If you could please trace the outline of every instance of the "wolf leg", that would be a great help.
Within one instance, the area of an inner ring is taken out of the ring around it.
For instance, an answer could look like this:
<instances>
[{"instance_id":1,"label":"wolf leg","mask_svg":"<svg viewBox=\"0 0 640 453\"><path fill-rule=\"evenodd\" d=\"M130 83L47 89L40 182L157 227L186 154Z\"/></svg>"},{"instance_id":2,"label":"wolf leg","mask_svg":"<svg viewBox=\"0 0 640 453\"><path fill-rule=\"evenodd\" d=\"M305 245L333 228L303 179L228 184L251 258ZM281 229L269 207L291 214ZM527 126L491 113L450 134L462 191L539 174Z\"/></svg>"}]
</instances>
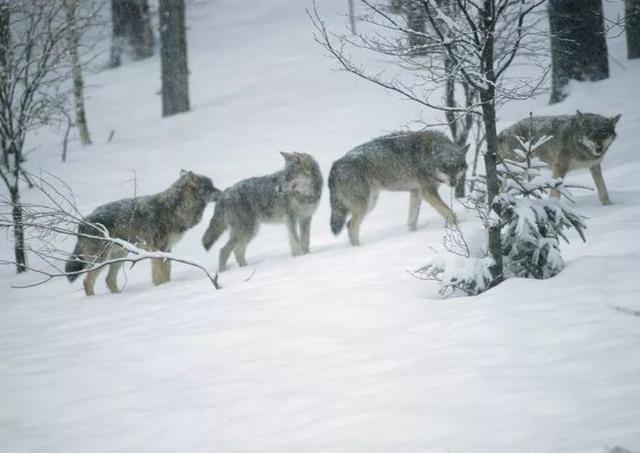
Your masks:
<instances>
[{"instance_id":1,"label":"wolf leg","mask_svg":"<svg viewBox=\"0 0 640 453\"><path fill-rule=\"evenodd\" d=\"M247 265L246 256L246 250L249 243L251 239L246 239L244 240L238 240L238 244L236 246L234 250L235 259L240 267L243 267Z\"/></svg>"},{"instance_id":2,"label":"wolf leg","mask_svg":"<svg viewBox=\"0 0 640 453\"><path fill-rule=\"evenodd\" d=\"M108 275L107 273L106 282L107 286L111 293L119 293L120 291L117 284L117 278L119 271L122 266L123 262L115 262L109 266ZM112 247L109 251L108 259L116 259L123 258L127 256L127 251L119 247Z\"/></svg>"},{"instance_id":3,"label":"wolf leg","mask_svg":"<svg viewBox=\"0 0 640 453\"><path fill-rule=\"evenodd\" d=\"M553 178L559 178L564 180L569 169L569 162L565 159L559 159L553 163L552 168L552 174ZM560 198L560 191L553 189L551 192L551 196L555 198Z\"/></svg>"},{"instance_id":4,"label":"wolf leg","mask_svg":"<svg viewBox=\"0 0 640 453\"><path fill-rule=\"evenodd\" d=\"M171 276L167 273L167 266L166 262L168 261L161 258L151 258L152 266L152 281L155 286L168 282Z\"/></svg>"},{"instance_id":5,"label":"wolf leg","mask_svg":"<svg viewBox=\"0 0 640 453\"><path fill-rule=\"evenodd\" d=\"M310 252L310 226L312 217L308 217L300 220L300 230L302 250L303 253L306 254Z\"/></svg>"},{"instance_id":6,"label":"wolf leg","mask_svg":"<svg viewBox=\"0 0 640 453\"><path fill-rule=\"evenodd\" d=\"M163 260L162 263L162 273L164 280L164 282L167 282L171 280L171 270L172 264L171 260Z\"/></svg>"},{"instance_id":7,"label":"wolf leg","mask_svg":"<svg viewBox=\"0 0 640 453\"><path fill-rule=\"evenodd\" d=\"M301 245L300 240L298 233L297 222L294 216L288 213L286 221L288 233L289 240L291 251L293 256L298 256L303 254L303 249Z\"/></svg>"},{"instance_id":8,"label":"wolf leg","mask_svg":"<svg viewBox=\"0 0 640 453\"><path fill-rule=\"evenodd\" d=\"M416 231L419 216L421 200L420 195L418 190L412 190L410 193L410 201L409 210L408 225L409 231Z\"/></svg>"},{"instance_id":9,"label":"wolf leg","mask_svg":"<svg viewBox=\"0 0 640 453\"><path fill-rule=\"evenodd\" d=\"M109 267L108 273L106 278L106 282L107 286L111 293L119 293L120 291L118 287L117 280L117 276L122 265L122 262L115 262L117 263L110 264Z\"/></svg>"},{"instance_id":10,"label":"wolf leg","mask_svg":"<svg viewBox=\"0 0 640 453\"><path fill-rule=\"evenodd\" d=\"M98 268L87 273L83 281L84 290L87 296L91 296L95 295L94 288L95 282L102 268Z\"/></svg>"},{"instance_id":11,"label":"wolf leg","mask_svg":"<svg viewBox=\"0 0 640 453\"><path fill-rule=\"evenodd\" d=\"M438 193L436 188L432 187L422 187L421 194L425 201L429 203L444 219L450 222L455 221L455 215L451 209L443 202Z\"/></svg>"},{"instance_id":12,"label":"wolf leg","mask_svg":"<svg viewBox=\"0 0 640 453\"><path fill-rule=\"evenodd\" d=\"M221 272L226 269L226 265L231 253L236 247L238 244L238 239L236 235L232 231L232 233L227 243L221 249L219 255L219 262L218 271Z\"/></svg>"},{"instance_id":13,"label":"wolf leg","mask_svg":"<svg viewBox=\"0 0 640 453\"><path fill-rule=\"evenodd\" d=\"M600 200L603 205L610 205L611 203L605 183L603 176L601 167L600 162L591 167L590 170L595 183L598 194Z\"/></svg>"},{"instance_id":14,"label":"wolf leg","mask_svg":"<svg viewBox=\"0 0 640 453\"><path fill-rule=\"evenodd\" d=\"M350 219L347 223L347 226L350 242L352 246L359 246L360 244L359 237L360 227L365 215L364 213L353 211Z\"/></svg>"}]
</instances>

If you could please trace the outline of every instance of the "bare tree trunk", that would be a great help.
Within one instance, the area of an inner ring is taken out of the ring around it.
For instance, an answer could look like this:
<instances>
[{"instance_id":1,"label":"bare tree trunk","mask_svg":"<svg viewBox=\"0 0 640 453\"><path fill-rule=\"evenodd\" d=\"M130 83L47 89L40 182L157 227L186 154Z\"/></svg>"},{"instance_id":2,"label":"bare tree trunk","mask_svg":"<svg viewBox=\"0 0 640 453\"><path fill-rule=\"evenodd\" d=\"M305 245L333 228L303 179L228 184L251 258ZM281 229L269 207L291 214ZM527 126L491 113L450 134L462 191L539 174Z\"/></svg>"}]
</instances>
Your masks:
<instances>
[{"instance_id":1,"label":"bare tree trunk","mask_svg":"<svg viewBox=\"0 0 640 453\"><path fill-rule=\"evenodd\" d=\"M160 28L161 50L162 96L162 116L169 116L190 110L188 75L186 27L185 22L185 0L160 0Z\"/></svg>"},{"instance_id":2,"label":"bare tree trunk","mask_svg":"<svg viewBox=\"0 0 640 453\"><path fill-rule=\"evenodd\" d=\"M608 54L604 25L604 18L602 4L602 0L549 0L549 15L551 36L552 64L552 91L550 100L552 104L562 101L567 95L564 91L570 80L585 81L598 81L609 77Z\"/></svg>"},{"instance_id":3,"label":"bare tree trunk","mask_svg":"<svg viewBox=\"0 0 640 453\"><path fill-rule=\"evenodd\" d=\"M10 195L12 206L12 213L14 233L14 248L17 274L27 271L27 265L25 249L24 232L22 213L22 208L19 189L19 180L17 174L15 177L15 186L10 189Z\"/></svg>"},{"instance_id":4,"label":"bare tree trunk","mask_svg":"<svg viewBox=\"0 0 640 453\"><path fill-rule=\"evenodd\" d=\"M493 201L499 192L497 169L497 151L498 147L495 104L495 84L496 80L494 66L494 37L493 33L495 6L495 2L491 0L485 0L483 5L481 26L486 38L483 54L482 63L488 87L480 92L487 149L484 157L487 182L487 203L490 210L494 210ZM488 232L489 251L495 263L490 269L493 280L491 286L495 286L503 281L503 260L500 225L490 225Z\"/></svg>"},{"instance_id":5,"label":"bare tree trunk","mask_svg":"<svg viewBox=\"0 0 640 453\"><path fill-rule=\"evenodd\" d=\"M627 45L628 57L630 59L640 58L640 0L625 0L625 24Z\"/></svg>"},{"instance_id":6,"label":"bare tree trunk","mask_svg":"<svg viewBox=\"0 0 640 453\"><path fill-rule=\"evenodd\" d=\"M130 42L133 48L133 54L135 59L142 59L150 57L153 55L154 40L151 22L148 0L132 0L132 10L136 12L130 16Z\"/></svg>"},{"instance_id":7,"label":"bare tree trunk","mask_svg":"<svg viewBox=\"0 0 640 453\"><path fill-rule=\"evenodd\" d=\"M352 34L356 34L355 14L354 7L354 0L349 0L348 3L349 8L349 12L350 26Z\"/></svg>"},{"instance_id":8,"label":"bare tree trunk","mask_svg":"<svg viewBox=\"0 0 640 453\"><path fill-rule=\"evenodd\" d=\"M121 65L122 54L127 44L132 47L134 59L141 59L153 56L154 40L150 17L148 0L111 0L112 32L112 38L110 62L110 67L116 67Z\"/></svg>"},{"instance_id":9,"label":"bare tree trunk","mask_svg":"<svg viewBox=\"0 0 640 453\"><path fill-rule=\"evenodd\" d=\"M481 99L483 103L483 120L485 129L487 149L484 158L487 183L487 197L489 209L493 210L493 201L499 192L497 172L497 139L496 118L494 100L490 95L485 94L481 94ZM489 227L488 236L489 251L496 264L491 269L493 279L492 287L498 284L503 280L503 260L501 238L501 230L499 225L493 225Z\"/></svg>"},{"instance_id":10,"label":"bare tree trunk","mask_svg":"<svg viewBox=\"0 0 640 453\"><path fill-rule=\"evenodd\" d=\"M121 65L121 60L124 47L126 32L125 33L126 25L126 12L124 7L124 3L120 0L111 0L112 37L110 57L110 67L117 67Z\"/></svg>"},{"instance_id":11,"label":"bare tree trunk","mask_svg":"<svg viewBox=\"0 0 640 453\"><path fill-rule=\"evenodd\" d=\"M7 4L5 0L0 0L0 90L5 91L5 72L7 64L7 53L10 48L10 12ZM0 151L3 151L3 156L6 143L6 138L0 126ZM4 162L0 162L0 166L4 164Z\"/></svg>"},{"instance_id":12,"label":"bare tree trunk","mask_svg":"<svg viewBox=\"0 0 640 453\"><path fill-rule=\"evenodd\" d=\"M76 0L65 0L66 12L67 19L71 30L68 36L69 48L72 66L73 78L73 87L75 106L75 114L76 116L75 123L78 129L81 144L86 145L91 144L91 140L88 128L84 103L84 86L81 65L78 52L79 42L79 37L78 30L76 26Z\"/></svg>"},{"instance_id":13,"label":"bare tree trunk","mask_svg":"<svg viewBox=\"0 0 640 453\"><path fill-rule=\"evenodd\" d=\"M414 0L409 0L406 5L407 28L418 33L408 32L408 45L413 55L424 55L428 52L425 47L426 43L425 37L423 34L426 28L426 23L425 10L423 6Z\"/></svg>"}]
</instances>

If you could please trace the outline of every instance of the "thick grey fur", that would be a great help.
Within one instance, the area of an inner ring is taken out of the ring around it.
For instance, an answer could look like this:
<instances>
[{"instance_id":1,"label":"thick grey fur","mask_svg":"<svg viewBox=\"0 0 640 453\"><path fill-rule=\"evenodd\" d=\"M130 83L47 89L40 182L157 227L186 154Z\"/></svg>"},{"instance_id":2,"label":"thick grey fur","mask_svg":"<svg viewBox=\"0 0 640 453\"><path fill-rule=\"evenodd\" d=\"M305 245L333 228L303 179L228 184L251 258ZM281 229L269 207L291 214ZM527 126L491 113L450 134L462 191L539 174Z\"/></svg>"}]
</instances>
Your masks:
<instances>
[{"instance_id":1,"label":"thick grey fur","mask_svg":"<svg viewBox=\"0 0 640 453\"><path fill-rule=\"evenodd\" d=\"M407 191L411 193L408 226L411 231L416 230L421 198L433 206L445 219L454 220L454 215L450 208L443 202L438 193L438 186L445 181L454 188L466 170L466 148L456 145L442 133L437 131L428 130L417 132L402 132L374 139L355 148L333 163L329 177L329 182L331 209L331 228L334 234L339 234L344 226L348 215L350 219L347 224L351 245L360 244L359 234L360 226L366 214L374 208L380 191Z\"/></svg>"},{"instance_id":2,"label":"thick grey fur","mask_svg":"<svg viewBox=\"0 0 640 453\"><path fill-rule=\"evenodd\" d=\"M320 201L323 183L322 175L315 159L307 153L295 153L281 153L285 159L285 169L269 175L250 178L241 181L223 191L216 204L215 210L209 226L202 239L205 249L209 250L227 228L231 230L228 242L221 248L219 256L219 272L225 270L229 256L233 251L237 262L241 267L247 264L245 256L247 246L257 233L261 223L285 223L287 227L292 256L310 253L310 223Z\"/></svg>"},{"instance_id":3,"label":"thick grey fur","mask_svg":"<svg viewBox=\"0 0 640 453\"><path fill-rule=\"evenodd\" d=\"M611 118L596 114L577 111L575 115L543 116L535 116L523 119L499 133L499 153L502 157L512 159L520 159L513 150L521 148L517 136L527 142L532 138L534 142L544 136L553 137L533 152L535 156L550 164L554 178L564 178L569 171L582 168L589 168L593 177L600 200L605 205L611 204L602 173L601 163L609 147L616 137L615 127L621 116L617 115ZM559 196L558 192L553 192L553 196Z\"/></svg>"},{"instance_id":4,"label":"thick grey fur","mask_svg":"<svg viewBox=\"0 0 640 453\"><path fill-rule=\"evenodd\" d=\"M188 171L182 171L179 179L165 191L152 195L120 200L100 206L84 219L87 223L79 224L78 233L82 235L100 236L100 232L90 224L100 224L107 229L111 237L122 239L132 243L146 250L169 252L187 230L199 223L206 205L215 200L220 192L213 184L210 178ZM123 257L128 254L124 249L101 240L79 236L73 253L65 267L69 280L74 281L83 269L106 261ZM170 260L152 259L152 281L157 285L170 280ZM117 284L117 275L122 263L109 264L109 270L106 280L109 290L114 293L119 292ZM83 283L86 295L93 295L95 281L101 269L97 269L87 273Z\"/></svg>"}]
</instances>

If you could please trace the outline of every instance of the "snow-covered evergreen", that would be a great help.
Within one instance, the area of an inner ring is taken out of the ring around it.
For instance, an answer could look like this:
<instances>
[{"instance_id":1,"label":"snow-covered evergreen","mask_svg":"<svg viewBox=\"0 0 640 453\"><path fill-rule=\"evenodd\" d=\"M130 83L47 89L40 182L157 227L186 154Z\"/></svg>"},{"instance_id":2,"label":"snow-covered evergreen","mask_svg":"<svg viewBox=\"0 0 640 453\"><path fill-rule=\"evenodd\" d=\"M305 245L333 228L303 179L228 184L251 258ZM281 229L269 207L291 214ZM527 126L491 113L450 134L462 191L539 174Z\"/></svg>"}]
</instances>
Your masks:
<instances>
[{"instance_id":1,"label":"snow-covered evergreen","mask_svg":"<svg viewBox=\"0 0 640 453\"><path fill-rule=\"evenodd\" d=\"M584 217L575 212L568 204L574 201L562 180L551 176L549 165L534 156L535 150L552 137L543 136L534 141L525 141L519 137L520 148L513 151L519 160L504 160L498 165L499 195L492 200L492 206L488 205L486 183L483 177L476 178L470 182L472 188L465 205L476 212L485 229L496 224L500 226L503 255L504 278L525 278L546 279L556 275L565 267L560 248L560 239L568 242L565 230L574 228L584 241ZM418 277L441 282L440 294L444 295L461 294L476 295L491 287L493 280L489 269L493 262L489 257L485 241L477 233L467 239L457 224L448 225L443 247L458 258L450 261L437 255L415 273ZM476 244L475 251L469 248L468 243Z\"/></svg>"}]
</instances>

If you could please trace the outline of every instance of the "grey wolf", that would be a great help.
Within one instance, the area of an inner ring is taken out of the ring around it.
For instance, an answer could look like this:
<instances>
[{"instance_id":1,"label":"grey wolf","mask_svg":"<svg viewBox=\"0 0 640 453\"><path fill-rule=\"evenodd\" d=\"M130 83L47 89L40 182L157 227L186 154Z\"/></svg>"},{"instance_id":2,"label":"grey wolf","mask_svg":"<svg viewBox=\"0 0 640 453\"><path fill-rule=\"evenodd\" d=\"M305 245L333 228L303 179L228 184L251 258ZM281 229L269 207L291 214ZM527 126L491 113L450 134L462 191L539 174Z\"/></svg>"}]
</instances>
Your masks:
<instances>
[{"instance_id":1,"label":"grey wolf","mask_svg":"<svg viewBox=\"0 0 640 453\"><path fill-rule=\"evenodd\" d=\"M467 148L456 145L442 133L437 131L422 131L418 132L403 132L377 138L358 146L333 163L329 177L331 212L331 230L337 236L344 227L348 214L350 218L347 225L351 245L359 245L359 230L365 215L374 208L380 191L407 191L411 193L408 224L409 230L414 231L417 227L421 198L434 207L438 213L448 220L455 219L452 210L443 202L438 193L438 187L443 182L453 187L463 178L466 170L466 162L465 157Z\"/></svg>"},{"instance_id":2,"label":"grey wolf","mask_svg":"<svg viewBox=\"0 0 640 453\"><path fill-rule=\"evenodd\" d=\"M217 198L220 191L214 186L210 178L183 170L178 180L163 192L153 195L124 199L100 206L84 219L78 229L78 239L73 252L65 267L69 281L73 282L82 270L98 265L106 261L125 257L128 253L123 248L100 239L86 236L100 236L99 231L92 225L99 224L105 227L111 237L122 239L149 251L160 251L169 252L188 229L199 223L206 205ZM156 286L170 280L170 260L152 259L152 281ZM123 262L110 263L106 281L108 288L112 293L118 293L117 274ZM94 295L94 283L103 267L87 272L83 283L86 296Z\"/></svg>"},{"instance_id":3,"label":"grey wolf","mask_svg":"<svg viewBox=\"0 0 640 453\"><path fill-rule=\"evenodd\" d=\"M546 116L537 116L523 119L499 133L499 153L503 158L518 159L513 149L521 148L517 136L526 141L539 139L543 136L552 136L552 138L535 150L533 155L550 164L554 178L564 178L569 171L582 168L589 168L593 177L600 200L604 205L611 204L603 177L601 163L609 147L616 137L615 126L622 115L619 114L611 118L591 113L582 113L577 110L575 115ZM554 191L553 195L557 197L558 193Z\"/></svg>"},{"instance_id":4,"label":"grey wolf","mask_svg":"<svg viewBox=\"0 0 640 453\"><path fill-rule=\"evenodd\" d=\"M247 265L245 255L247 246L257 233L260 223L286 223L292 256L309 253L311 219L318 206L322 191L323 180L318 164L309 154L295 152L291 153L282 152L285 162L284 169L270 175L255 177L243 180L224 190L216 203L214 214L202 239L205 250L209 249L225 230L230 229L229 241L221 248L219 255L219 271L225 270L230 253L234 252L237 263L241 266Z\"/></svg>"}]
</instances>

